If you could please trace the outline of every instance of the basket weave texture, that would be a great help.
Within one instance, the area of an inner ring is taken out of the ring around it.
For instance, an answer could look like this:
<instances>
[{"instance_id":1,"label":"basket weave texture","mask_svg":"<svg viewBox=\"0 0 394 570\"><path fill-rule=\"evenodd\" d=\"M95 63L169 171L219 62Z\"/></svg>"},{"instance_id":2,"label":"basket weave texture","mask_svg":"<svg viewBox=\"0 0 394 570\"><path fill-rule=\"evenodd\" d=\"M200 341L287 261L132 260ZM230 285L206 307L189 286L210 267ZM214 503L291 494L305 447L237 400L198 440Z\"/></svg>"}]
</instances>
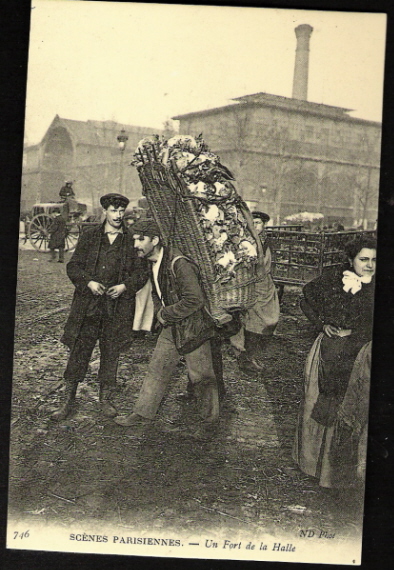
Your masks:
<instances>
[{"instance_id":1,"label":"basket weave texture","mask_svg":"<svg viewBox=\"0 0 394 570\"><path fill-rule=\"evenodd\" d=\"M214 266L215 261L213 253L207 243L197 215L196 207L199 199L192 195L186 185L174 170L172 165L165 165L161 162L152 160L138 167L139 175L142 183L143 193L147 200L153 216L159 227L165 245L179 248L183 254L191 258L199 266L201 279L207 299L209 312L219 325L231 320L230 312L236 310L245 310L252 306L256 300L255 283L260 279L257 266L241 263L237 266L233 277L224 283L219 279ZM246 219L250 231L254 233L253 225L246 204L237 196L234 202Z\"/></svg>"}]
</instances>

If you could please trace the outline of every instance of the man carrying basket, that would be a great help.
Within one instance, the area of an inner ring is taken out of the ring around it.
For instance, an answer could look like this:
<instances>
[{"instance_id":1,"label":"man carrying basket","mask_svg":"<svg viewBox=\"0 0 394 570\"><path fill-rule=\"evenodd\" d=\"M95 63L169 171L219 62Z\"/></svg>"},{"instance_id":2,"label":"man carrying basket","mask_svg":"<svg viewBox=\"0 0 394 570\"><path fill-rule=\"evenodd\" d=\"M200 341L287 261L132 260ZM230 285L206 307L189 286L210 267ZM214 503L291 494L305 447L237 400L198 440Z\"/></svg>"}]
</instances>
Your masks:
<instances>
[{"instance_id":1,"label":"man carrying basket","mask_svg":"<svg viewBox=\"0 0 394 570\"><path fill-rule=\"evenodd\" d=\"M215 369L221 366L221 355L219 345L215 344L216 328L205 309L205 296L200 283L198 267L193 261L182 254L178 249L162 247L159 228L154 220L146 220L135 223L132 229L135 247L139 257L148 259L150 266L153 299L157 318L162 327L150 364L132 414L117 417L113 420L123 427L146 424L153 420L164 396L181 354L186 362L189 377L192 382L202 420L209 425L215 424L219 416L219 399Z\"/></svg>"}]
</instances>

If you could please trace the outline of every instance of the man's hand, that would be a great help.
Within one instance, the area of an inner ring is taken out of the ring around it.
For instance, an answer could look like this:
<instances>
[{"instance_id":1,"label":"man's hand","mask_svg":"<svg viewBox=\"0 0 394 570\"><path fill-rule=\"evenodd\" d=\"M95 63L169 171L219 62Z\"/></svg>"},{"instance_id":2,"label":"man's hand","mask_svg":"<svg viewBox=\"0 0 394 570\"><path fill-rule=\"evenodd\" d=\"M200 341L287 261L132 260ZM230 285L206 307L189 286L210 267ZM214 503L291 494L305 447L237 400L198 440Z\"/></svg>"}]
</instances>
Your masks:
<instances>
[{"instance_id":1,"label":"man's hand","mask_svg":"<svg viewBox=\"0 0 394 570\"><path fill-rule=\"evenodd\" d=\"M119 297L126 289L126 287L124 284L120 284L120 285L113 286L108 289L106 293L111 299L115 299Z\"/></svg>"},{"instance_id":2,"label":"man's hand","mask_svg":"<svg viewBox=\"0 0 394 570\"><path fill-rule=\"evenodd\" d=\"M99 295L99 296L103 295L105 291L105 287L100 283L94 281L90 281L87 286L95 296Z\"/></svg>"},{"instance_id":3,"label":"man's hand","mask_svg":"<svg viewBox=\"0 0 394 570\"><path fill-rule=\"evenodd\" d=\"M332 325L324 325L323 328L323 332L330 338L334 337L335 336L339 336L339 334L340 328L336 327Z\"/></svg>"},{"instance_id":4,"label":"man's hand","mask_svg":"<svg viewBox=\"0 0 394 570\"><path fill-rule=\"evenodd\" d=\"M156 315L156 318L159 323L164 327L166 327L168 323L165 321L162 315L162 308L160 308Z\"/></svg>"}]
</instances>

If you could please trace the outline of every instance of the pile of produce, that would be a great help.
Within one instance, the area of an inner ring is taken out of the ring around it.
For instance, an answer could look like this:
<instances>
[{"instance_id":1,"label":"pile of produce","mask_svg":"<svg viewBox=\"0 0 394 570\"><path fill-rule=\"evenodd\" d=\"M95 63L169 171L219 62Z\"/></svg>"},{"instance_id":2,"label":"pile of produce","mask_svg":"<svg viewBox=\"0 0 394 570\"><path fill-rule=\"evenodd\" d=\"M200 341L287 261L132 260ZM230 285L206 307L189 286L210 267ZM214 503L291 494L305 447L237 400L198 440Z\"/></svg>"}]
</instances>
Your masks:
<instances>
[{"instance_id":1,"label":"pile of produce","mask_svg":"<svg viewBox=\"0 0 394 570\"><path fill-rule=\"evenodd\" d=\"M234 178L230 171L220 163L220 158L209 150L201 136L195 138L184 135L177 135L167 140L161 139L157 135L141 139L135 152L133 164L139 169L149 162L159 162L173 170L181 180L188 196L193 200L199 224L203 232L204 240L211 252L216 274L216 280L225 283L235 277L237 269L240 265L244 267L255 265L258 257L257 246L242 210L239 206L240 198L232 182Z\"/></svg>"}]
</instances>

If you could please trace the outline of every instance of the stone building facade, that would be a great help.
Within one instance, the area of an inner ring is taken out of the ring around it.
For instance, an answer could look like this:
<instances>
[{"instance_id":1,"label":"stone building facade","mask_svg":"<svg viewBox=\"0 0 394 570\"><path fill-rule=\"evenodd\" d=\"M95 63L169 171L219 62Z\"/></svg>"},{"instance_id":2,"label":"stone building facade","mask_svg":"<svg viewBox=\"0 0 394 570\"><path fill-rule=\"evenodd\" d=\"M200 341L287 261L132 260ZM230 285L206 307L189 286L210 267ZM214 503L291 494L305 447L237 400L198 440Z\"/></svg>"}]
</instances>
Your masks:
<instances>
[{"instance_id":1,"label":"stone building facade","mask_svg":"<svg viewBox=\"0 0 394 570\"><path fill-rule=\"evenodd\" d=\"M347 227L362 224L366 227L373 227L377 218L381 138L381 123L351 117L347 109L262 93L236 98L236 103L217 108L194 112L174 117L180 124L180 133L194 135L202 133L210 149L221 157L221 161L234 173L238 189L252 209L261 209L270 213L274 223L279 223L285 216L302 211L317 212L324 214L326 223L340 221Z\"/></svg>"},{"instance_id":2,"label":"stone building facade","mask_svg":"<svg viewBox=\"0 0 394 570\"><path fill-rule=\"evenodd\" d=\"M99 197L108 192L122 192L130 198L132 204L136 204L141 195L141 184L136 169L130 165L133 153L140 139L148 135L162 132L156 129L126 125L110 121L79 121L60 118L57 114L40 143L24 148L21 201L21 212L30 211L34 203L58 201L60 188L67 179L73 181L73 185L78 201L87 204L89 213L97 213L100 208ZM123 154L119 149L117 137L123 128L128 138Z\"/></svg>"}]
</instances>

